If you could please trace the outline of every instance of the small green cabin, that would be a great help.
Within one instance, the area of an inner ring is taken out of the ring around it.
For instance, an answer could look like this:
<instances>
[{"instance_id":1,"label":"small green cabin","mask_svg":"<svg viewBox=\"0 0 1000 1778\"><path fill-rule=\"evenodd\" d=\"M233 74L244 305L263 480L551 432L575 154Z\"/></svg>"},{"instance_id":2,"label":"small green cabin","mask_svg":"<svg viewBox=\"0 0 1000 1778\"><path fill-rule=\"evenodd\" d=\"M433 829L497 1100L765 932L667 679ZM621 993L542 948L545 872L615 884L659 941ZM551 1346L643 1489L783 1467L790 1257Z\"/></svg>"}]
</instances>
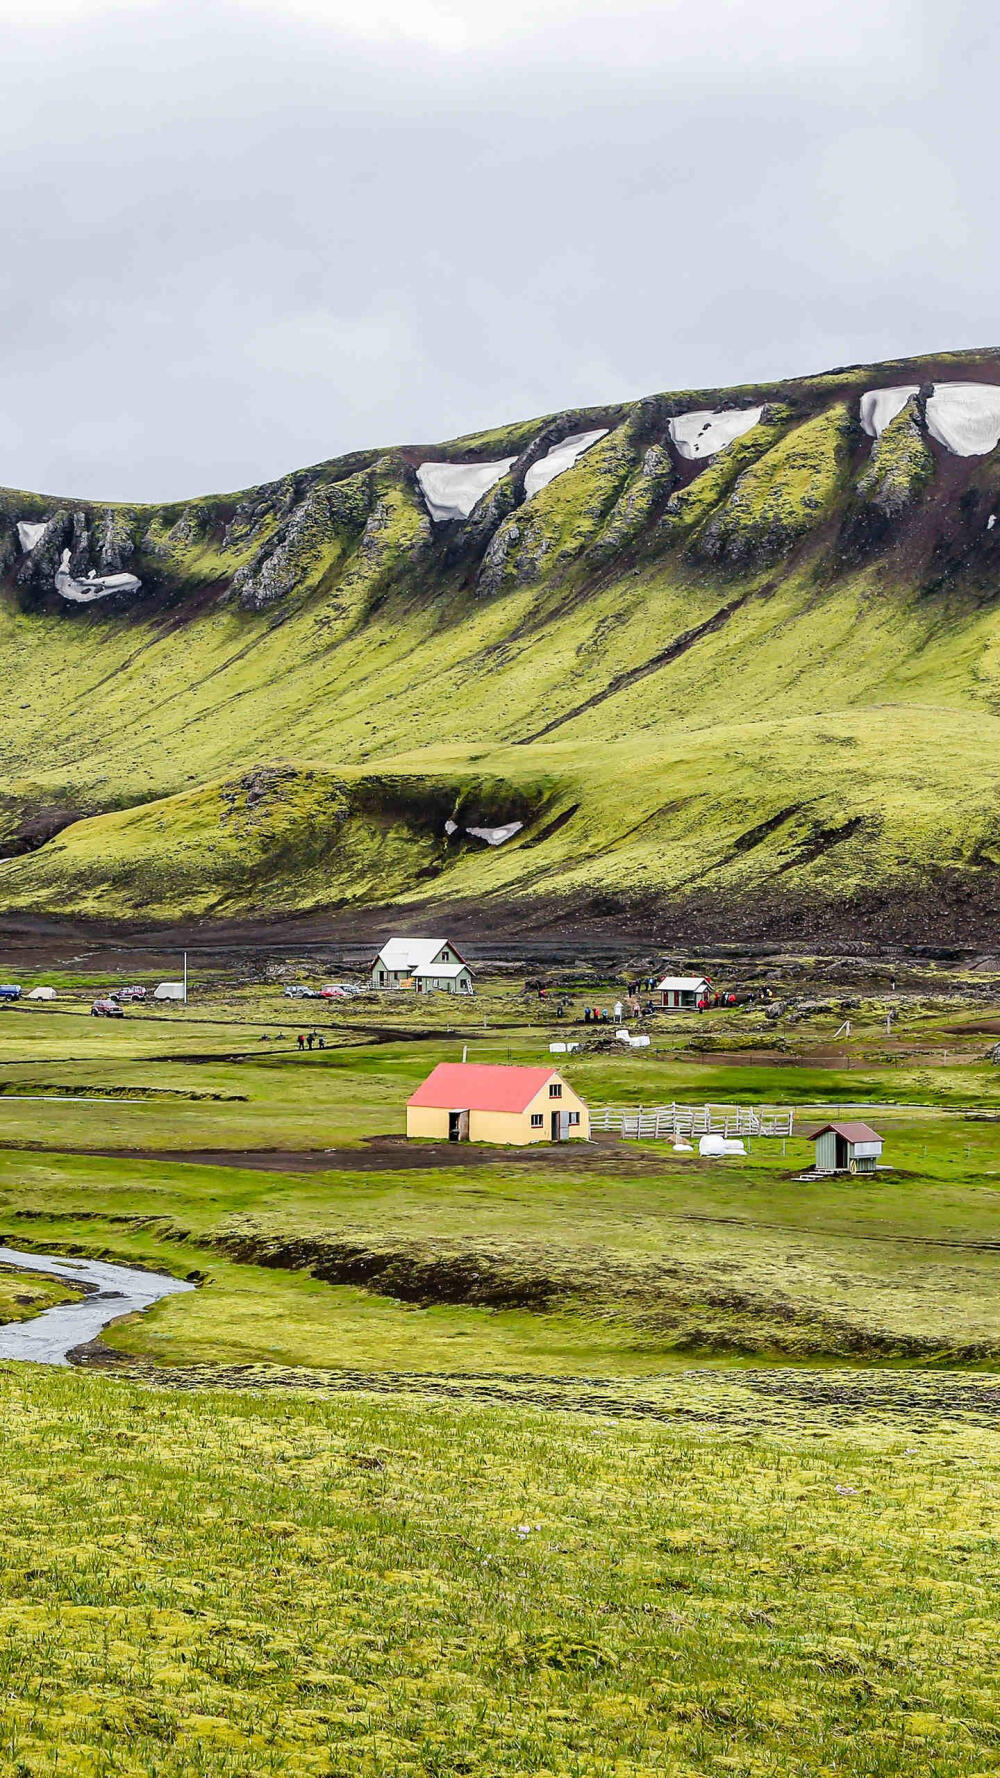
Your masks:
<instances>
[{"instance_id":1,"label":"small green cabin","mask_svg":"<svg viewBox=\"0 0 1000 1778\"><path fill-rule=\"evenodd\" d=\"M815 1165L818 1172L829 1173L846 1172L855 1173L875 1173L884 1144L879 1133L863 1122L828 1123L813 1132L811 1138L815 1144Z\"/></svg>"}]
</instances>

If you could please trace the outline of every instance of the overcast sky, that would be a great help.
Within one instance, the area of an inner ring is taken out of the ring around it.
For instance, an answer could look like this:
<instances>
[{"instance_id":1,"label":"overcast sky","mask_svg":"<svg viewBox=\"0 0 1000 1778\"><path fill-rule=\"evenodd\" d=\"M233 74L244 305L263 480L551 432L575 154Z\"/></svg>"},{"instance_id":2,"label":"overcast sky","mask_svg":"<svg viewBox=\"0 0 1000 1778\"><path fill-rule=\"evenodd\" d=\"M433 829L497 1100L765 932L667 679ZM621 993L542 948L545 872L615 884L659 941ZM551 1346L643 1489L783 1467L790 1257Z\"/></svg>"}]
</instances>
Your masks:
<instances>
[{"instance_id":1,"label":"overcast sky","mask_svg":"<svg viewBox=\"0 0 1000 1778\"><path fill-rule=\"evenodd\" d=\"M433 441L514 417L674 388L805 373L846 362L999 341L1000 231L997 227L997 26L984 0L499 0L0 0L1 483L93 498L155 499L239 487L356 447Z\"/></svg>"}]
</instances>

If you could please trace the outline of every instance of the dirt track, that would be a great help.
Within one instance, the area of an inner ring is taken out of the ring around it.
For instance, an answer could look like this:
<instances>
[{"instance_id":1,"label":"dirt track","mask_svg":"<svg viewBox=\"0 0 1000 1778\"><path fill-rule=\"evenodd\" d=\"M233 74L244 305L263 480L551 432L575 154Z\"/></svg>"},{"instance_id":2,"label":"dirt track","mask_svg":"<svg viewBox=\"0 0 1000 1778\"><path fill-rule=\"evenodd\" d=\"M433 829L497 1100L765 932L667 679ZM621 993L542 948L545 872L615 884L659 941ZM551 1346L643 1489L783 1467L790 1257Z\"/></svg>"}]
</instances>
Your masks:
<instances>
[{"instance_id":1,"label":"dirt track","mask_svg":"<svg viewBox=\"0 0 1000 1778\"><path fill-rule=\"evenodd\" d=\"M575 1142L556 1145L533 1145L522 1148L489 1148L471 1144L436 1143L413 1145L400 1136L375 1137L359 1148L307 1150L196 1150L128 1147L75 1149L76 1154L104 1158L229 1167L283 1173L308 1173L329 1171L374 1172L489 1166L529 1166L549 1168L599 1168L605 1172L625 1162L630 1176L662 1173L662 1165L657 1157L631 1143L606 1138L589 1143ZM35 1143L0 1143L0 1147L16 1148L19 1152L64 1153L62 1148Z\"/></svg>"}]
</instances>

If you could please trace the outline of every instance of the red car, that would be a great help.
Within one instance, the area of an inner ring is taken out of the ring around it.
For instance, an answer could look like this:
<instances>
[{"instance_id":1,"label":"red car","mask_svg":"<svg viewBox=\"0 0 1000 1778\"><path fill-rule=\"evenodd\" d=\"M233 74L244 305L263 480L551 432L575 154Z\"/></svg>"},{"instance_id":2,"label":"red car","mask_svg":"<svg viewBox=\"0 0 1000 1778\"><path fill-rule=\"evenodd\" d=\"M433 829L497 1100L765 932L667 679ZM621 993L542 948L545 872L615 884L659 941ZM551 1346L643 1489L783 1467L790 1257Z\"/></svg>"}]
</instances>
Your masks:
<instances>
[{"instance_id":1,"label":"red car","mask_svg":"<svg viewBox=\"0 0 1000 1778\"><path fill-rule=\"evenodd\" d=\"M91 1016L118 1018L124 1018L124 1011L117 1001L108 997L101 997L94 1001L91 1008Z\"/></svg>"}]
</instances>

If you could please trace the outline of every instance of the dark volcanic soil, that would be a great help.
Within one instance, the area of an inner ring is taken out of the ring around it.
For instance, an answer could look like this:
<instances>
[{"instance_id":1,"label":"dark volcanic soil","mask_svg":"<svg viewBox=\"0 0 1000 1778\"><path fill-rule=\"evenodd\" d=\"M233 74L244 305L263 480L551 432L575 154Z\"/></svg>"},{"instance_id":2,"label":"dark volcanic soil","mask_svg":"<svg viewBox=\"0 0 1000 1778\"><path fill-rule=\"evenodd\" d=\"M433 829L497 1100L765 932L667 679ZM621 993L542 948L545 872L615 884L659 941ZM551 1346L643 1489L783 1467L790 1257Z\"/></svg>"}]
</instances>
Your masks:
<instances>
[{"instance_id":1,"label":"dark volcanic soil","mask_svg":"<svg viewBox=\"0 0 1000 1778\"><path fill-rule=\"evenodd\" d=\"M826 902L798 902L774 893L737 904L704 891L679 902L650 894L626 897L613 894L521 902L502 898L412 906L333 908L323 913L269 916L266 912L237 921L190 920L167 927L135 922L111 924L17 914L4 919L4 951L18 968L71 966L176 973L181 950L202 966L252 960L270 952L322 953L354 969L367 963L388 936L444 928L472 959L610 963L638 953L704 952L737 958L820 951L855 958L894 957L961 962L995 950L1000 929L1000 871L984 868L971 875L942 871L935 880L909 888L877 889Z\"/></svg>"}]
</instances>

